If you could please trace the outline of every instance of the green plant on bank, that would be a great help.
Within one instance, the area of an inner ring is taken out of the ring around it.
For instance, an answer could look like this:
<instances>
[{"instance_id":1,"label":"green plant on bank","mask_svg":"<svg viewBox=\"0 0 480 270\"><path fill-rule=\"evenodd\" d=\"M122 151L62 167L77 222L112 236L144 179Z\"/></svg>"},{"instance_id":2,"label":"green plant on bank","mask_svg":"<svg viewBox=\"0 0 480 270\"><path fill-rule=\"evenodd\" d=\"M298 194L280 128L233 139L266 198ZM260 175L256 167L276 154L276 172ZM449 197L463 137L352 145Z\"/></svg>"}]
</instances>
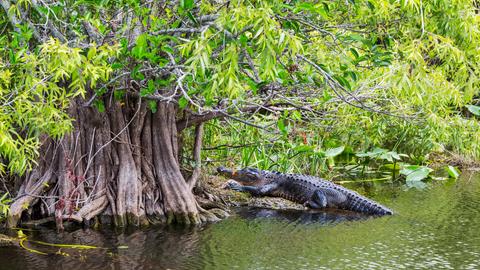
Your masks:
<instances>
[{"instance_id":1,"label":"green plant on bank","mask_svg":"<svg viewBox=\"0 0 480 270\"><path fill-rule=\"evenodd\" d=\"M9 204L11 203L10 194L7 192L0 197L0 221L1 221L8 215L9 209Z\"/></svg>"},{"instance_id":2,"label":"green plant on bank","mask_svg":"<svg viewBox=\"0 0 480 270\"><path fill-rule=\"evenodd\" d=\"M298 172L343 180L353 177L354 181L342 181L345 182L372 181L377 174L382 176L377 180L388 181L405 181L405 187L422 189L428 186L425 182L431 179L444 181L445 177L432 175L434 170L417 162L418 158L412 158L408 155L394 151L376 147L369 151L363 152L354 152L351 146L338 146L338 141L327 141L318 134L309 137L305 135L304 131L295 131L295 136L289 136L280 129L278 133L264 133L254 127L242 125L232 122L230 126L222 126L214 122L208 125L205 136L205 145L211 145L215 143L216 147L207 147L204 156L208 163L215 165L226 165L236 167L254 166L263 169L277 170L285 172ZM449 178L457 179L460 173L454 166L446 166L445 170Z\"/></svg>"},{"instance_id":3,"label":"green plant on bank","mask_svg":"<svg viewBox=\"0 0 480 270\"><path fill-rule=\"evenodd\" d=\"M263 126L272 127L277 123L277 132L258 130L238 123L229 128L220 129L221 135L214 136L214 143L207 140L207 146L224 145L246 146L230 150L226 147L216 150L213 159L218 156L229 159L235 165L251 165L288 171L302 171L308 173L327 172L328 167L318 150L345 144L345 155L363 152L378 146L408 154L413 164L423 164L431 152L456 152L476 159L480 158L480 126L478 120L465 114L467 108L472 115L478 115L479 89L479 56L477 49L480 35L478 27L479 19L475 12L476 8L468 9L470 1L439 1L431 2L411 1L370 1L363 7L353 8L349 10L358 17L358 23L377 24L377 31L364 34L339 35L338 40L353 45L343 54L332 51L318 50L322 63L338 62L336 73L340 81L350 90L381 81L381 87L368 92L408 117L395 117L350 106L337 107L332 101L336 94L326 90L322 98L317 100L317 106L326 112L336 111L314 123L307 121L284 121L285 118L300 120L304 119L293 112L273 117L257 117ZM297 8L322 14L326 20L332 19L331 9L325 7L323 3L318 5L303 3ZM399 160L393 153L384 154L387 159ZM219 123L208 126L217 132ZM307 142L303 142L301 131L306 134ZM390 23L397 17L402 23ZM288 142L284 140L286 134L292 139ZM405 22L401 18L410 18ZM309 75L308 69L303 72Z\"/></svg>"}]
</instances>

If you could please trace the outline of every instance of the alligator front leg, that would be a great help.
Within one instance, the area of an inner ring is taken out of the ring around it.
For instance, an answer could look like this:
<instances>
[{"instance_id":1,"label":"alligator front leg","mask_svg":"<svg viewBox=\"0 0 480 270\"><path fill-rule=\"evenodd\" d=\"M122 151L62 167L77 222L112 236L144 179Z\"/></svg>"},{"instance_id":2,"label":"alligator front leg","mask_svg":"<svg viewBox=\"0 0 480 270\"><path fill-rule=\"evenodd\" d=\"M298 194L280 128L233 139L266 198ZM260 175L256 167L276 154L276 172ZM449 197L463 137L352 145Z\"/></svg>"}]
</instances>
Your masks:
<instances>
[{"instance_id":1,"label":"alligator front leg","mask_svg":"<svg viewBox=\"0 0 480 270\"><path fill-rule=\"evenodd\" d=\"M324 208L328 206L331 207L338 207L342 205L342 204L346 202L347 198L343 193L334 189L328 188L320 188L314 192L310 200L305 203L305 205L311 208L318 209Z\"/></svg>"},{"instance_id":2,"label":"alligator front leg","mask_svg":"<svg viewBox=\"0 0 480 270\"><path fill-rule=\"evenodd\" d=\"M228 182L226 187L228 188L236 191L247 192L254 196L262 196L269 195L272 191L278 187L278 185L276 184L269 184L262 186L258 187L254 186L246 186L242 185L239 183L232 180Z\"/></svg>"}]
</instances>

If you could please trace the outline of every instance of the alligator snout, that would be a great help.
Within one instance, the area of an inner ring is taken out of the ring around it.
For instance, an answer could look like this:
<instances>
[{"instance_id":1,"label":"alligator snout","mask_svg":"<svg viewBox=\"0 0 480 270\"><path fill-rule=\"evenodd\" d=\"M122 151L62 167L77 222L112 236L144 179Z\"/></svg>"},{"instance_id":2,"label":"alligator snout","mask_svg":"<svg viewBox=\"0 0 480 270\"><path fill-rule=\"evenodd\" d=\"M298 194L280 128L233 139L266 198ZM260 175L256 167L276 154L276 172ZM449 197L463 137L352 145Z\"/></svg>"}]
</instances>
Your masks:
<instances>
[{"instance_id":1,"label":"alligator snout","mask_svg":"<svg viewBox=\"0 0 480 270\"><path fill-rule=\"evenodd\" d=\"M221 166L217 168L217 172L221 174L229 174L233 171L222 166Z\"/></svg>"}]
</instances>

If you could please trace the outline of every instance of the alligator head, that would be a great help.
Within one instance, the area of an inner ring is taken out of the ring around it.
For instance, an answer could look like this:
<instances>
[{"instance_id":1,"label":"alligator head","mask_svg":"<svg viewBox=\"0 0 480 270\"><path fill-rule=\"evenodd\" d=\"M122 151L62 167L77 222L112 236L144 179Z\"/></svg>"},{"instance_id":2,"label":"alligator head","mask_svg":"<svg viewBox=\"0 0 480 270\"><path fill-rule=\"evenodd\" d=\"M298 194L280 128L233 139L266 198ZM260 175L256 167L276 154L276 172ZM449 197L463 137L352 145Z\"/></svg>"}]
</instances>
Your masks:
<instances>
[{"instance_id":1,"label":"alligator head","mask_svg":"<svg viewBox=\"0 0 480 270\"><path fill-rule=\"evenodd\" d=\"M245 185L253 185L258 184L263 180L262 171L254 168L248 168L248 167L237 171L233 169L229 169L222 166L217 168L217 172L222 175L229 178L237 181Z\"/></svg>"}]
</instances>

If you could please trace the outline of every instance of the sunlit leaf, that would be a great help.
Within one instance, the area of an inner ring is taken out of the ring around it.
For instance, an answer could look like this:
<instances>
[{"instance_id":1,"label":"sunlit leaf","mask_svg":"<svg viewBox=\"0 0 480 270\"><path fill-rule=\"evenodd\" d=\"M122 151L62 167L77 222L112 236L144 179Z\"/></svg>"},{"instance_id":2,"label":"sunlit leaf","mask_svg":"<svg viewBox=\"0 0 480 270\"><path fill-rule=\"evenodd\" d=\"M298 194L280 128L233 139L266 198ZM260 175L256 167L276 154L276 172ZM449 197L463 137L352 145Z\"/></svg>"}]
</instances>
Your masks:
<instances>
[{"instance_id":1,"label":"sunlit leaf","mask_svg":"<svg viewBox=\"0 0 480 270\"><path fill-rule=\"evenodd\" d=\"M457 168L454 167L449 165L445 168L450 177L456 179L460 176L460 173Z\"/></svg>"},{"instance_id":2,"label":"sunlit leaf","mask_svg":"<svg viewBox=\"0 0 480 270\"><path fill-rule=\"evenodd\" d=\"M180 0L180 6L185 9L188 10L188 9L192 9L194 5L194 0Z\"/></svg>"},{"instance_id":3,"label":"sunlit leaf","mask_svg":"<svg viewBox=\"0 0 480 270\"><path fill-rule=\"evenodd\" d=\"M345 147L346 146L339 146L341 147L331 148L326 150L325 153L325 157L334 157L339 155L344 151Z\"/></svg>"},{"instance_id":4,"label":"sunlit leaf","mask_svg":"<svg viewBox=\"0 0 480 270\"><path fill-rule=\"evenodd\" d=\"M312 152L314 148L313 146L307 145L299 145L294 148L294 151L299 152Z\"/></svg>"},{"instance_id":5,"label":"sunlit leaf","mask_svg":"<svg viewBox=\"0 0 480 270\"><path fill-rule=\"evenodd\" d=\"M480 106L470 105L466 105L467 109L473 114L479 116L480 116Z\"/></svg>"}]
</instances>

